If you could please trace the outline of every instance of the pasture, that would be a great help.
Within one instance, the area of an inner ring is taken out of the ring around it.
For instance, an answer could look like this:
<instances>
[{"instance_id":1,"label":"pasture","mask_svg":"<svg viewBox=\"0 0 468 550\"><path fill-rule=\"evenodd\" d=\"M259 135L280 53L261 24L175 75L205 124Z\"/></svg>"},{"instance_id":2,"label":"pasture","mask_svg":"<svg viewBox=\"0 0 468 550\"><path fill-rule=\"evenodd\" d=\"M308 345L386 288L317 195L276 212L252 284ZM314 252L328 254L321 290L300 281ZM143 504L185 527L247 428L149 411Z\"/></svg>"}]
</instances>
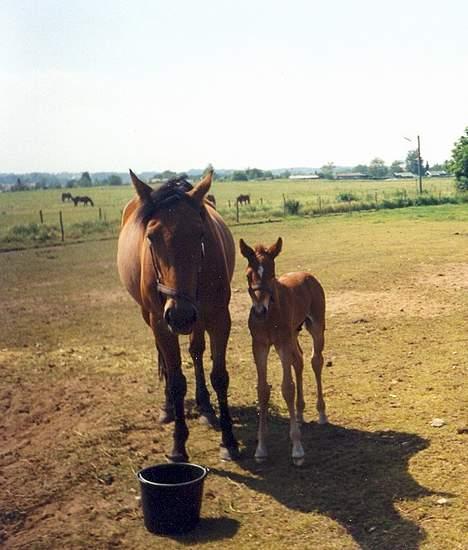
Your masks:
<instances>
[{"instance_id":1,"label":"pasture","mask_svg":"<svg viewBox=\"0 0 468 550\"><path fill-rule=\"evenodd\" d=\"M115 268L116 239L0 253L1 447L0 539L6 548L111 548L184 547L211 548L430 549L466 549L466 439L468 431L464 383L468 361L468 207L467 203L322 217L286 219L277 223L232 227L236 241L272 243L281 235L285 246L277 261L277 271L309 270L319 278L327 295L327 324L323 381L330 426L316 424L315 393L308 340L302 339L307 356L304 380L306 405L302 437L307 459L302 468L293 468L288 447L288 418L280 387L281 368L275 354L270 355L269 375L272 386L269 439L270 459L262 465L253 461L256 433L256 378L246 323L250 305L245 282L245 261L238 252L231 305L233 324L227 358L231 381L229 391L235 430L244 456L239 462L225 463L218 460L219 434L199 424L193 412L193 372L185 344L184 371L188 379L189 452L191 461L209 466L211 473L206 481L201 524L191 534L178 538L157 538L144 531L134 471L163 460L170 447L171 427L156 424L164 389L157 379L152 334L143 322L138 309L120 285ZM224 193L258 192L272 201L282 196L275 183L215 185L217 203L229 200ZM132 190L126 187L102 193L116 217ZM2 212L14 195L0 196ZM23 194L44 198L50 191ZM293 183L298 198L300 186L317 184ZM93 199L99 207L100 198L93 188ZM444 422L439 427L431 425L436 417Z\"/></svg>"},{"instance_id":2,"label":"pasture","mask_svg":"<svg viewBox=\"0 0 468 550\"><path fill-rule=\"evenodd\" d=\"M214 182L212 189L217 201L217 209L230 225L237 223L236 198L241 194L250 194L251 204L239 206L239 223L284 219L284 201L298 201L300 205L299 215L316 216L329 213L381 208L403 205L409 200L418 200L416 180L352 181L329 181L325 180L309 181L272 180L244 182ZM62 202L61 197L63 190L56 189L8 193L0 193L0 248L14 248L60 242L59 216L62 212L65 241L113 237L118 231L122 207L132 196L133 188L127 185L119 187L92 187L70 189L73 195L89 195L96 206L74 206L72 202ZM431 200L435 203L446 201L462 201L461 197L456 195L453 179L425 179L423 200ZM30 224L37 225L31 229Z\"/></svg>"}]
</instances>

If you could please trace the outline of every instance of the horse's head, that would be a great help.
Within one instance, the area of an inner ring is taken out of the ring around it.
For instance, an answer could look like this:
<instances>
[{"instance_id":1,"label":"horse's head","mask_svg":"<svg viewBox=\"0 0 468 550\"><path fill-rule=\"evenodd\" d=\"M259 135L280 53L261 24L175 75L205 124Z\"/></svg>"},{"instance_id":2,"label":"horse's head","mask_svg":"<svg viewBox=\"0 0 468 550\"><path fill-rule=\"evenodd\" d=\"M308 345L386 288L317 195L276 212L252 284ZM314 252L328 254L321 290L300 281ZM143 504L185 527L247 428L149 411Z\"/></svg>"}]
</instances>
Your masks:
<instances>
[{"instance_id":1,"label":"horse's head","mask_svg":"<svg viewBox=\"0 0 468 550\"><path fill-rule=\"evenodd\" d=\"M204 222L205 212L203 200L212 183L212 170L194 188L184 177L171 180L155 190L140 180L130 171L131 178L141 203L138 213L138 218L144 226L147 250L146 259L146 269L152 270L149 279L156 281L150 290L158 293L163 307L163 316L172 332L179 334L190 334L198 316L198 287L204 252Z\"/></svg>"},{"instance_id":2,"label":"horse's head","mask_svg":"<svg viewBox=\"0 0 468 550\"><path fill-rule=\"evenodd\" d=\"M248 289L252 302L252 311L254 315L260 318L264 318L273 299L273 281L275 277L275 265L274 261L277 255L281 252L282 244L281 236L276 242L268 248L262 245L256 245L254 249L247 245L243 239L240 239L240 250L242 254L248 261L247 272Z\"/></svg>"}]
</instances>

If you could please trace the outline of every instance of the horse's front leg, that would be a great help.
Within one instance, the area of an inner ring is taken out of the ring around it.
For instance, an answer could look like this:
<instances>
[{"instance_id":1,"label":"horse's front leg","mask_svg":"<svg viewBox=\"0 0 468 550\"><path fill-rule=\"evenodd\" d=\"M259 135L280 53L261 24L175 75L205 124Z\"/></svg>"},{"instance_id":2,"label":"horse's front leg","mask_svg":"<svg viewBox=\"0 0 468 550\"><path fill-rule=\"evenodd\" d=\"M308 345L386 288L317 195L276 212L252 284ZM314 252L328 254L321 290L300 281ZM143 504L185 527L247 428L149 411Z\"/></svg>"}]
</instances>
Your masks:
<instances>
[{"instance_id":1,"label":"horse's front leg","mask_svg":"<svg viewBox=\"0 0 468 550\"><path fill-rule=\"evenodd\" d=\"M294 405L295 395L295 385L292 374L293 352L293 345L288 343L276 348L280 357L283 369L282 394L288 408L290 419L290 437L292 444L292 457L294 465L301 466L304 462L305 455L301 440L300 428L296 418L295 403Z\"/></svg>"},{"instance_id":2,"label":"horse's front leg","mask_svg":"<svg viewBox=\"0 0 468 550\"><path fill-rule=\"evenodd\" d=\"M163 378L165 386L165 400L164 404L161 408L158 420L159 423L164 424L174 421L174 407L170 393L167 378L167 370L164 362L164 358L156 344L157 353L158 369L158 375L159 379Z\"/></svg>"},{"instance_id":3,"label":"horse's front leg","mask_svg":"<svg viewBox=\"0 0 468 550\"><path fill-rule=\"evenodd\" d=\"M265 461L268 455L266 443L267 427L268 405L270 394L270 387L267 380L267 360L270 346L261 342L252 339L252 348L257 371L257 390L259 413L257 443L255 454L255 458L257 462Z\"/></svg>"},{"instance_id":4,"label":"horse's front leg","mask_svg":"<svg viewBox=\"0 0 468 550\"><path fill-rule=\"evenodd\" d=\"M185 446L188 436L188 430L185 419L184 403L187 386L185 377L182 371L180 350L178 338L168 330L164 323L153 318L150 322L158 344L158 349L162 356L166 370L166 381L169 397L173 404L174 416L175 422L173 436L173 448L168 458L174 462L183 462L188 461L188 455Z\"/></svg>"},{"instance_id":5,"label":"horse's front leg","mask_svg":"<svg viewBox=\"0 0 468 550\"><path fill-rule=\"evenodd\" d=\"M228 397L229 375L226 368L226 351L231 325L231 321L229 312L226 308L222 315L217 315L216 318L211 318L207 327L210 338L211 349L213 365L210 377L212 385L217 395L219 407L219 420L222 433L222 439L220 453L221 458L227 460L232 460L239 456L238 444L232 432L232 421L229 410L228 403Z\"/></svg>"},{"instance_id":6,"label":"horse's front leg","mask_svg":"<svg viewBox=\"0 0 468 550\"><path fill-rule=\"evenodd\" d=\"M203 365L203 354L205 350L205 339L203 326L197 325L194 331L191 333L189 351L193 361L195 374L196 386L196 403L200 418L200 423L215 427L217 424L216 414L210 401L210 396L207 388L206 383Z\"/></svg>"}]
</instances>

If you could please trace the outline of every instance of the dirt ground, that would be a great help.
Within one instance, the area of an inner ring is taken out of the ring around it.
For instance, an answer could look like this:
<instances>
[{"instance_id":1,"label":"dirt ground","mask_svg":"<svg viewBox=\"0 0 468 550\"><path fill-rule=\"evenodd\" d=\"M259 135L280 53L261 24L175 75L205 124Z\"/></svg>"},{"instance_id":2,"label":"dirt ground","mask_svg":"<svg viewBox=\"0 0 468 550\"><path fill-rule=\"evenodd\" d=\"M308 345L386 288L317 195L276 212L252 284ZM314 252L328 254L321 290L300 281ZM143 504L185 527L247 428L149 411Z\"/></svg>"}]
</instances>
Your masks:
<instances>
[{"instance_id":1,"label":"dirt ground","mask_svg":"<svg viewBox=\"0 0 468 550\"><path fill-rule=\"evenodd\" d=\"M306 422L302 429L307 464L294 469L289 458L288 417L280 392L280 366L273 353L270 362L271 400L269 462L258 466L252 458L255 446L256 410L255 376L246 324L249 302L244 286L243 261L239 256L232 301L233 330L229 345L230 402L243 457L237 464L218 460L219 433L199 424L194 410L192 369L186 352L184 358L189 386L187 405L190 433L188 449L192 461L209 466L200 525L189 535L173 538L154 537L143 529L136 470L163 461L170 444L172 427L155 423L164 390L155 376L153 341L135 306L120 286L115 269L115 240L0 254L0 366L0 543L6 548L114 548L241 547L348 549L467 549L466 491L467 483L466 439L468 434L466 376L468 357L468 235L465 221L382 221L376 215L262 226L262 240L273 241L279 233L286 239L278 271L309 269L319 276L327 291L328 319L324 388L331 425L321 427L316 423L314 383L310 368L306 374ZM236 228L236 234L252 242L258 240L258 228ZM310 344L302 334L303 348L310 354Z\"/></svg>"}]
</instances>

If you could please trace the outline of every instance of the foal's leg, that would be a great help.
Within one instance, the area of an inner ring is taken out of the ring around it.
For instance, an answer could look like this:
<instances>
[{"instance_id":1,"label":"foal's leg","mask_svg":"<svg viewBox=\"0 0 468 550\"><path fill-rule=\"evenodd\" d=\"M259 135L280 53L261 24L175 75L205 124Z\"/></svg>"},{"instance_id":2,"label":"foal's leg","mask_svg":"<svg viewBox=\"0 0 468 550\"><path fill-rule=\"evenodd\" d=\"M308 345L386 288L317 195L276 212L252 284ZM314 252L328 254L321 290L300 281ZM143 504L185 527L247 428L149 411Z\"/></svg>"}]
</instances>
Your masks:
<instances>
[{"instance_id":1,"label":"foal's leg","mask_svg":"<svg viewBox=\"0 0 468 550\"><path fill-rule=\"evenodd\" d=\"M196 385L196 403L200 416L199 420L203 424L215 426L217 421L215 413L210 401L210 396L206 384L203 365L203 354L205 350L205 343L204 328L197 326L190 336L190 342L189 351L193 361L194 365Z\"/></svg>"},{"instance_id":2,"label":"foal's leg","mask_svg":"<svg viewBox=\"0 0 468 550\"><path fill-rule=\"evenodd\" d=\"M303 414L305 406L303 388L303 368L304 366L302 350L297 340L297 345L293 355L293 366L295 371L297 388L296 401L296 418L298 423L301 424L303 423Z\"/></svg>"},{"instance_id":3,"label":"foal's leg","mask_svg":"<svg viewBox=\"0 0 468 550\"><path fill-rule=\"evenodd\" d=\"M231 325L231 321L229 312L227 309L215 317L210 318L207 328L210 338L213 365L210 377L212 385L216 392L219 406L219 421L222 433L222 441L220 449L220 455L222 459L227 460L235 459L239 456L238 445L232 431L232 422L228 406L228 397L229 375L226 368L226 351Z\"/></svg>"},{"instance_id":4,"label":"foal's leg","mask_svg":"<svg viewBox=\"0 0 468 550\"><path fill-rule=\"evenodd\" d=\"M295 406L294 408L295 388L291 366L293 362L293 344L289 343L278 349L277 350L281 360L283 371L282 394L288 408L290 419L290 437L292 444L292 457L294 465L301 466L304 462L305 455L301 441L300 427L296 419Z\"/></svg>"},{"instance_id":5,"label":"foal's leg","mask_svg":"<svg viewBox=\"0 0 468 550\"><path fill-rule=\"evenodd\" d=\"M314 345L314 350L311 362L313 370L315 375L317 388L317 403L316 405L319 416L318 424L326 424L328 421L326 414L326 407L323 395L322 382L321 377L323 365L324 331L323 325L313 321L307 320L306 323L306 327L313 339Z\"/></svg>"},{"instance_id":6,"label":"foal's leg","mask_svg":"<svg viewBox=\"0 0 468 550\"><path fill-rule=\"evenodd\" d=\"M270 394L270 387L267 381L267 361L269 350L269 345L253 340L252 341L252 348L257 371L257 390L259 410L259 417L258 428L257 445L255 453L255 459L260 462L266 459L268 455L266 444L267 426L268 405Z\"/></svg>"}]
</instances>

